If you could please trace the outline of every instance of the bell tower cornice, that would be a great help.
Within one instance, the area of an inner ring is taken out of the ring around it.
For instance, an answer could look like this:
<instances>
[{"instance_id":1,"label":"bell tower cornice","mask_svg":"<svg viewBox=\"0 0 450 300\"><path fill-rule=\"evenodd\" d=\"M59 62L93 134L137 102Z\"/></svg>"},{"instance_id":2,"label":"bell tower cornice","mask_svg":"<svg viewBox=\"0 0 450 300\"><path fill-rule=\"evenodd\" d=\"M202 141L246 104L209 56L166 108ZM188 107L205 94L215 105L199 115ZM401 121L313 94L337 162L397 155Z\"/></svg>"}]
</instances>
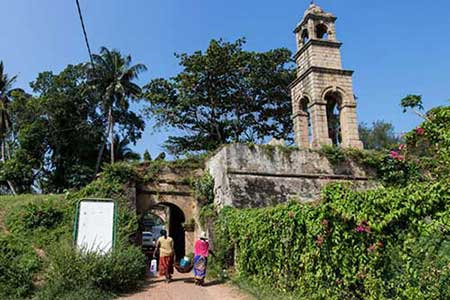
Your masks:
<instances>
[{"instance_id":1,"label":"bell tower cornice","mask_svg":"<svg viewBox=\"0 0 450 300\"><path fill-rule=\"evenodd\" d=\"M306 51L309 47L314 46L318 46L335 48L340 49L340 48L342 45L342 43L337 41L321 40L311 39L298 50L294 56L294 59L297 60L300 55Z\"/></svg>"}]
</instances>

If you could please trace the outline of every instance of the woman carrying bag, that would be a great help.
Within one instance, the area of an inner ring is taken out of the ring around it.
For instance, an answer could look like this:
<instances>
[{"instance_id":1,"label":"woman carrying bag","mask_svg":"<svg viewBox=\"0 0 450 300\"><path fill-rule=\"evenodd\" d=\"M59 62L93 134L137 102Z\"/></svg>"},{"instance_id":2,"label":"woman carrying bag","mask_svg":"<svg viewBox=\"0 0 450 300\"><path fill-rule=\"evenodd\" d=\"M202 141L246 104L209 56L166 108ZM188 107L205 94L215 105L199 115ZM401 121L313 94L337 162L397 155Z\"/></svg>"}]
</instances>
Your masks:
<instances>
[{"instance_id":1,"label":"woman carrying bag","mask_svg":"<svg viewBox=\"0 0 450 300\"><path fill-rule=\"evenodd\" d=\"M157 250L159 250L159 272L160 276L165 276L167 284L172 278L174 270L174 242L172 238L168 236L166 230L160 230L161 237L157 241L155 250L153 256L156 257Z\"/></svg>"},{"instance_id":2,"label":"woman carrying bag","mask_svg":"<svg viewBox=\"0 0 450 300\"><path fill-rule=\"evenodd\" d=\"M207 265L208 257L210 253L213 255L213 252L209 248L209 243L205 232L202 232L199 239L195 242L194 251L194 283L197 285L203 285L206 274Z\"/></svg>"}]
</instances>

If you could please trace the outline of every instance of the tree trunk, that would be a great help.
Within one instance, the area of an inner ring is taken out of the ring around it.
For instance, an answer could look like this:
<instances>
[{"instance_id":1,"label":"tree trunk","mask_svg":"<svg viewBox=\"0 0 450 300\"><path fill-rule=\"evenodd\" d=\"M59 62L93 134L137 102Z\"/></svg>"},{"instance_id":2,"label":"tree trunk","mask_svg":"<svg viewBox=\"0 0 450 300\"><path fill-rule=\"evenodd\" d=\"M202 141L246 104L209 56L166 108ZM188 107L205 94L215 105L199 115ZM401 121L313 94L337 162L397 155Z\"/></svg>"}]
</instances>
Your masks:
<instances>
[{"instance_id":1,"label":"tree trunk","mask_svg":"<svg viewBox=\"0 0 450 300\"><path fill-rule=\"evenodd\" d=\"M110 123L110 134L109 132L110 137L110 141L111 159L111 164L114 164L115 160L114 142L114 122L112 114L112 110L110 109L109 115Z\"/></svg>"},{"instance_id":2,"label":"tree trunk","mask_svg":"<svg viewBox=\"0 0 450 300\"><path fill-rule=\"evenodd\" d=\"M430 119L428 118L426 114L424 114L413 108L412 107L413 112L417 115L423 119L427 121L430 121Z\"/></svg>"},{"instance_id":3,"label":"tree trunk","mask_svg":"<svg viewBox=\"0 0 450 300\"><path fill-rule=\"evenodd\" d=\"M5 148L6 152L5 160L10 159L11 159L11 154L9 146L6 142L5 144Z\"/></svg>"},{"instance_id":4,"label":"tree trunk","mask_svg":"<svg viewBox=\"0 0 450 300\"><path fill-rule=\"evenodd\" d=\"M13 185L11 181L8 180L6 181L13 195L17 195L17 194Z\"/></svg>"},{"instance_id":5,"label":"tree trunk","mask_svg":"<svg viewBox=\"0 0 450 300\"><path fill-rule=\"evenodd\" d=\"M6 161L5 149L5 145L6 143L4 137L1 142L1 161L4 162Z\"/></svg>"},{"instance_id":6,"label":"tree trunk","mask_svg":"<svg viewBox=\"0 0 450 300\"><path fill-rule=\"evenodd\" d=\"M96 165L94 177L95 179L95 177L99 171L100 167L100 165L103 155L104 150L108 137L109 131L110 133L111 121L109 117L110 113L109 111L108 116L108 118L107 133L105 138L104 138L98 153ZM111 108L108 110L111 111Z\"/></svg>"},{"instance_id":7,"label":"tree trunk","mask_svg":"<svg viewBox=\"0 0 450 300\"><path fill-rule=\"evenodd\" d=\"M6 161L6 152L7 148L6 137L5 135L2 139L1 146L1 161L4 162ZM17 195L14 186L10 180L6 180L7 184L13 195ZM9 127L7 122L6 127L6 132L10 131L9 130ZM8 156L10 159L10 155L8 152Z\"/></svg>"},{"instance_id":8,"label":"tree trunk","mask_svg":"<svg viewBox=\"0 0 450 300\"><path fill-rule=\"evenodd\" d=\"M7 138L6 137L8 136L8 132L10 132L10 128L8 123L6 123L6 130L7 134L5 138L3 140L4 145L5 149L5 159L4 157L5 161L6 161L6 160L11 158L11 154L9 150L9 146L7 142ZM12 134L11 132L10 134Z\"/></svg>"}]
</instances>

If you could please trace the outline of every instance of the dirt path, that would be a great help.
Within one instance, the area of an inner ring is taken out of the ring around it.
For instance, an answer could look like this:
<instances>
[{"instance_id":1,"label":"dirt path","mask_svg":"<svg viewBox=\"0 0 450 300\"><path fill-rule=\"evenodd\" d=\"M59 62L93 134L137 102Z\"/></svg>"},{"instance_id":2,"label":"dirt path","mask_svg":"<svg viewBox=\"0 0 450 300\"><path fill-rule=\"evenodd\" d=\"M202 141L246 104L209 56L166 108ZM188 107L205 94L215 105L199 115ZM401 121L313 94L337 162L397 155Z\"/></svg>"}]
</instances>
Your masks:
<instances>
[{"instance_id":1,"label":"dirt path","mask_svg":"<svg viewBox=\"0 0 450 300\"><path fill-rule=\"evenodd\" d=\"M220 283L216 281L207 281L203 287L201 287L194 285L193 280L192 273L186 274L175 273L173 281L169 284L165 283L163 278L161 277L149 280L148 284L142 291L135 294L122 297L120 300L220 300L251 300L252 298L242 293L238 289L227 284Z\"/></svg>"}]
</instances>

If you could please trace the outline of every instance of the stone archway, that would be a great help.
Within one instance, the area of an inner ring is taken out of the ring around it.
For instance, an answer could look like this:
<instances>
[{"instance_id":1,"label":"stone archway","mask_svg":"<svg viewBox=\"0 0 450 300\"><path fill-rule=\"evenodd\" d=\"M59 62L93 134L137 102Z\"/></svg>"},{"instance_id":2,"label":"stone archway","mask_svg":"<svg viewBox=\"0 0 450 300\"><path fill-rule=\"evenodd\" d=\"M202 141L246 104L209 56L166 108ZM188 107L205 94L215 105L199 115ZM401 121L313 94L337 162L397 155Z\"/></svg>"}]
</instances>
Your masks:
<instances>
[{"instance_id":1,"label":"stone archway","mask_svg":"<svg viewBox=\"0 0 450 300\"><path fill-rule=\"evenodd\" d=\"M186 255L186 239L183 225L186 221L185 214L176 204L162 202L149 207L146 211L142 213L139 219L139 227L141 232L145 231L155 233L158 235L160 230L163 228L167 230L169 235L174 239L175 256L178 260ZM152 224L153 222L149 222L152 218L148 216L154 216L153 219L160 220L162 221L158 224Z\"/></svg>"},{"instance_id":2,"label":"stone archway","mask_svg":"<svg viewBox=\"0 0 450 300\"><path fill-rule=\"evenodd\" d=\"M338 146L342 145L342 125L341 127L342 122L341 118L342 118L341 110L343 102L343 98L341 93L337 90L332 90L327 92L324 96L324 100L326 103L326 110L328 133L328 138L331 139L333 145Z\"/></svg>"},{"instance_id":3,"label":"stone archway","mask_svg":"<svg viewBox=\"0 0 450 300\"><path fill-rule=\"evenodd\" d=\"M199 235L200 231L199 212L199 206L190 185L186 179L186 171L182 172L172 169L163 169L159 174L158 180L145 183L136 187L136 212L140 220L144 214L157 208L161 208L165 211L163 218L170 236L174 239L177 259L186 254L193 252L193 248L195 237ZM142 239L139 232L137 238L138 244ZM197 174L191 175L192 176L197 176Z\"/></svg>"}]
</instances>

